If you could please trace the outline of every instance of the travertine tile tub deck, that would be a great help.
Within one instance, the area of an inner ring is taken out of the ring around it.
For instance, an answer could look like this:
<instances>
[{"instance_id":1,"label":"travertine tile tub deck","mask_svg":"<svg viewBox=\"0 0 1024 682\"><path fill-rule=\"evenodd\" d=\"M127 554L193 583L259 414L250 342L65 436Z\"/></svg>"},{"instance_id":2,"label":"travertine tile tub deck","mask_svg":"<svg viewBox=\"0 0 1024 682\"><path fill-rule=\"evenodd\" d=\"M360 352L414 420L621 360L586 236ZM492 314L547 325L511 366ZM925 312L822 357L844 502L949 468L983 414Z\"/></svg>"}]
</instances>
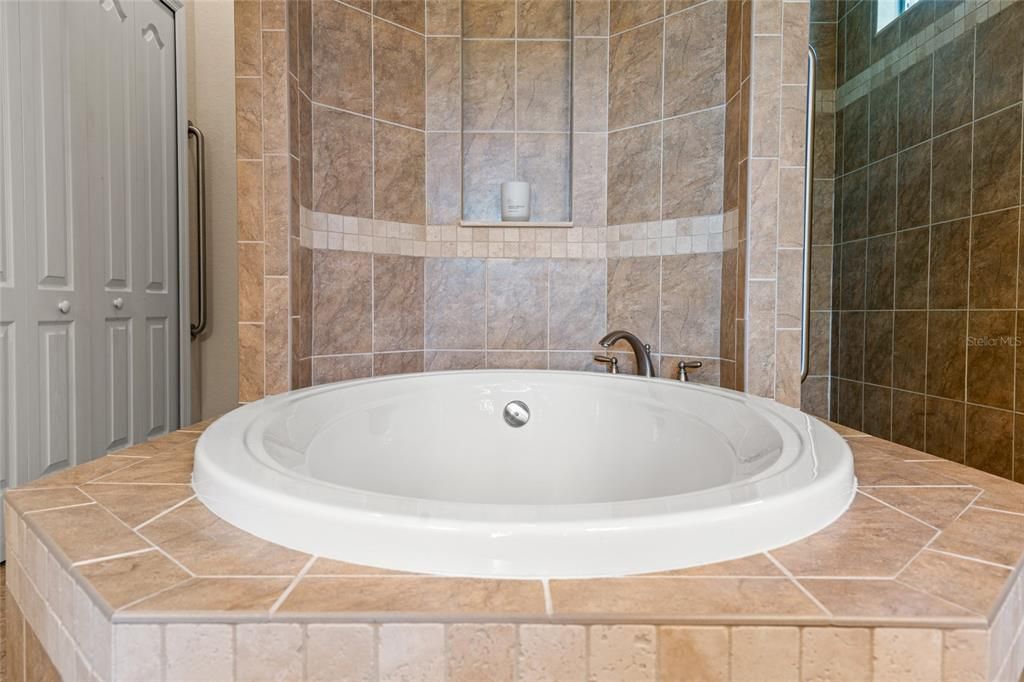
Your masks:
<instances>
[{"instance_id":1,"label":"travertine tile tub deck","mask_svg":"<svg viewBox=\"0 0 1024 682\"><path fill-rule=\"evenodd\" d=\"M58 672L67 680L261 679L273 672L283 679L564 680L817 679L842 673L843 679L1015 680L1024 666L1024 587L1019 577L1024 549L1024 486L837 426L853 448L861 488L850 510L832 526L796 544L736 561L639 577L582 580L520 581L464 579L404 574L324 560L261 541L219 520L196 500L189 485L194 445L206 423L48 477L6 494L10 634L7 645L12 680L39 679Z\"/></svg>"}]
</instances>

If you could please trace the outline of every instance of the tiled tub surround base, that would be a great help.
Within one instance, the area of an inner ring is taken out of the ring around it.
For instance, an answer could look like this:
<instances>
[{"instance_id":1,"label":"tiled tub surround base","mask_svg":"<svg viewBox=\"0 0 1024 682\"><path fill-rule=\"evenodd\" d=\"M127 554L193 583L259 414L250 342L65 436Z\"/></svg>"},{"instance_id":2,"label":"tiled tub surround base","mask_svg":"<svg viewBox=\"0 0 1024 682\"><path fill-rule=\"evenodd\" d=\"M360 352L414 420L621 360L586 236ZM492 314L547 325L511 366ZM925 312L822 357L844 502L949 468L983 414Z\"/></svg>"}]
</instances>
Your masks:
<instances>
[{"instance_id":1,"label":"tiled tub surround base","mask_svg":"<svg viewBox=\"0 0 1024 682\"><path fill-rule=\"evenodd\" d=\"M514 581L447 578L404 574L324 560L261 541L220 521L194 499L189 483L193 448L203 424L66 471L6 494L9 620L26 625L8 640L14 680L42 678L41 649L65 679L169 680L292 679L554 680L809 679L1015 680L1024 666L1024 585L1020 578L1024 540L1024 486L839 427L853 448L861 489L850 511L828 529L793 545L735 561L648 576L592 580ZM26 663L24 638L42 643Z\"/></svg>"}]
</instances>

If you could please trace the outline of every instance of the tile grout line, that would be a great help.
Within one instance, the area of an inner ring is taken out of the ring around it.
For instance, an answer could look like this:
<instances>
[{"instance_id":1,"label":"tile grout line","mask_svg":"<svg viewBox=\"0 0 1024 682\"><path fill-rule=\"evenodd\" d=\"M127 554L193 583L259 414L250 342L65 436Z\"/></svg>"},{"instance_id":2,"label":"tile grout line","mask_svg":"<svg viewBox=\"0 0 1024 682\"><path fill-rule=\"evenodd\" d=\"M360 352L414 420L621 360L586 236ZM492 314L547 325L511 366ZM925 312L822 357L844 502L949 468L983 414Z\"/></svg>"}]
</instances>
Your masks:
<instances>
[{"instance_id":1,"label":"tile grout line","mask_svg":"<svg viewBox=\"0 0 1024 682\"><path fill-rule=\"evenodd\" d=\"M298 584L310 570L317 559L317 555L312 555L303 567L269 609L269 616L272 618L277 611Z\"/></svg>"}]
</instances>

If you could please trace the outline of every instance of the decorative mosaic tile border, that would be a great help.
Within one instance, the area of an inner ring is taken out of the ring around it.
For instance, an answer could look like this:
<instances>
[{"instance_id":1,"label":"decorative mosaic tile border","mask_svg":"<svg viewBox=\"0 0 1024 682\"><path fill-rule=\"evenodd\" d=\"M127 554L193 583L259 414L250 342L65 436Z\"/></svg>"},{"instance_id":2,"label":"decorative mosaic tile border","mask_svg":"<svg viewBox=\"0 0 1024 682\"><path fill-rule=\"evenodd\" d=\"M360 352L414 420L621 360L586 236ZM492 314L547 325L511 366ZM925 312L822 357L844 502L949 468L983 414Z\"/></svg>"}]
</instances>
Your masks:
<instances>
[{"instance_id":1,"label":"decorative mosaic tile border","mask_svg":"<svg viewBox=\"0 0 1024 682\"><path fill-rule=\"evenodd\" d=\"M966 0L961 4L949 11L884 57L844 84L836 92L836 110L840 110L869 93L874 88L890 80L981 23L1021 0Z\"/></svg>"},{"instance_id":2,"label":"decorative mosaic tile border","mask_svg":"<svg viewBox=\"0 0 1024 682\"><path fill-rule=\"evenodd\" d=\"M303 208L300 212L300 244L308 248L428 257L488 257L595 258L684 254L722 251L736 248L738 240L738 211L734 210L721 214L604 227L538 228L510 227L506 228L468 227L453 225L420 225L322 213Z\"/></svg>"}]
</instances>

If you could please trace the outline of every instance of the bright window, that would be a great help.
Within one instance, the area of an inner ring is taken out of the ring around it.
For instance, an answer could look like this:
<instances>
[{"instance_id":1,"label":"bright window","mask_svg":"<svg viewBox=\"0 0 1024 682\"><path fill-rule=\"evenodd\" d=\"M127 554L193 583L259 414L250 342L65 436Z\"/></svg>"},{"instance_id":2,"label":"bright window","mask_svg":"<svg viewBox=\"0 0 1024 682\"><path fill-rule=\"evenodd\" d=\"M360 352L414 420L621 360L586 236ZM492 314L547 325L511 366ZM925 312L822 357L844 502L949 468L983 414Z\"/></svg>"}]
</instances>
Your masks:
<instances>
[{"instance_id":1,"label":"bright window","mask_svg":"<svg viewBox=\"0 0 1024 682\"><path fill-rule=\"evenodd\" d=\"M876 32L880 31L885 27L918 2L920 0L878 0L877 5L877 9Z\"/></svg>"}]
</instances>

